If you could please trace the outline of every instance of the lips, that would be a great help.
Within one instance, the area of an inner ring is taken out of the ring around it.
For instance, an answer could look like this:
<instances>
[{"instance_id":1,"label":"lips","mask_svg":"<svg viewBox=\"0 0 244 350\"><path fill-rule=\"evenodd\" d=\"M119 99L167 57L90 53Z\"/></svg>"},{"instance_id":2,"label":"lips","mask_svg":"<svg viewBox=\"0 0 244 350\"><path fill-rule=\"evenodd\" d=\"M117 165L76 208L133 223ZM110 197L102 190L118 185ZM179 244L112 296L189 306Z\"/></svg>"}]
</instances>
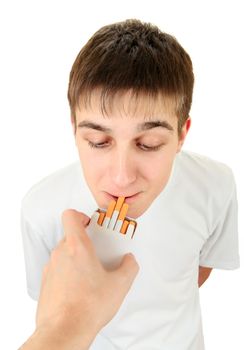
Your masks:
<instances>
[{"instance_id":1,"label":"lips","mask_svg":"<svg viewBox=\"0 0 244 350\"><path fill-rule=\"evenodd\" d=\"M117 199L117 198L122 197L129 198L134 196L140 192L135 193L130 195L119 194L121 195L116 195L108 193L109 194L113 197Z\"/></svg>"}]
</instances>

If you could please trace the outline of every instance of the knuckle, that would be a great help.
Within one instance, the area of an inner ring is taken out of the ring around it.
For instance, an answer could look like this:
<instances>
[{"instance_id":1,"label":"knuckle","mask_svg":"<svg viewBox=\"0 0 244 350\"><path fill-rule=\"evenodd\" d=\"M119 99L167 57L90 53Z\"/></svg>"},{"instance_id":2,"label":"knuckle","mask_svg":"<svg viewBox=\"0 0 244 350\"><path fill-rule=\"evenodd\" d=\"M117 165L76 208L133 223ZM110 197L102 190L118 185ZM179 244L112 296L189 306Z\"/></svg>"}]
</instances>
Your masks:
<instances>
[{"instance_id":1,"label":"knuckle","mask_svg":"<svg viewBox=\"0 0 244 350\"><path fill-rule=\"evenodd\" d=\"M63 223L65 219L66 220L68 218L72 217L76 211L77 210L71 209L65 209L62 213L62 219Z\"/></svg>"},{"instance_id":2,"label":"knuckle","mask_svg":"<svg viewBox=\"0 0 244 350\"><path fill-rule=\"evenodd\" d=\"M56 263L57 259L58 260L60 253L59 254L59 250L60 249L57 248L53 249L51 253L50 258L51 263Z\"/></svg>"}]
</instances>

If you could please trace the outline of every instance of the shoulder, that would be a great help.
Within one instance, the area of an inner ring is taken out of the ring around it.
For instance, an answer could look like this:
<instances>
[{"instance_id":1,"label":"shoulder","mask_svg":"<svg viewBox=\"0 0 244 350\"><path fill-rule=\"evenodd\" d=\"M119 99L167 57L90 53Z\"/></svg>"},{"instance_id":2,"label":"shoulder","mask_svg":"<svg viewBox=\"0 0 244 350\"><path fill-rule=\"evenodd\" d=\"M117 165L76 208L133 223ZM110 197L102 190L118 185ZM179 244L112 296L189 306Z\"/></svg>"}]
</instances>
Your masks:
<instances>
[{"instance_id":1,"label":"shoulder","mask_svg":"<svg viewBox=\"0 0 244 350\"><path fill-rule=\"evenodd\" d=\"M208 157L193 152L185 151L181 151L176 160L177 168L178 195L182 197L184 201L206 215L213 222L235 194L235 180L231 168L226 164Z\"/></svg>"},{"instance_id":2,"label":"shoulder","mask_svg":"<svg viewBox=\"0 0 244 350\"><path fill-rule=\"evenodd\" d=\"M202 187L210 190L214 190L218 189L219 191L228 192L232 190L235 182L232 170L229 166L222 162L218 161L206 156L196 153L188 151L181 151L177 158L179 165L179 169L186 182L186 176L191 183Z\"/></svg>"},{"instance_id":3,"label":"shoulder","mask_svg":"<svg viewBox=\"0 0 244 350\"><path fill-rule=\"evenodd\" d=\"M21 201L21 211L25 218L36 226L43 224L43 218L47 219L57 217L67 206L73 193L72 190L79 179L80 167L79 162L74 162L48 175L38 182L31 186L24 196Z\"/></svg>"}]
</instances>

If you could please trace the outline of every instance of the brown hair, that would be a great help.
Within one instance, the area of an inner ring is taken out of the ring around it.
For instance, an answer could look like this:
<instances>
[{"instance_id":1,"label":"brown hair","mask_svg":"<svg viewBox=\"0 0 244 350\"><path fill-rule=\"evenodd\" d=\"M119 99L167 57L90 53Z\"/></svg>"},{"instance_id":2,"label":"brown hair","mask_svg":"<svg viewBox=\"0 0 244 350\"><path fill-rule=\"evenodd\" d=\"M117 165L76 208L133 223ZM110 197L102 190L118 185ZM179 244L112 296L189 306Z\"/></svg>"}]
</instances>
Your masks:
<instances>
[{"instance_id":1,"label":"brown hair","mask_svg":"<svg viewBox=\"0 0 244 350\"><path fill-rule=\"evenodd\" d=\"M124 21L105 26L98 30L88 41L83 47L76 58L70 73L68 92L68 98L72 116L75 122L75 131L76 129L76 120L75 111L79 104L82 96L86 102L96 88L101 88L101 101L102 111L106 112L105 101L107 97L111 98L118 92L126 91L132 89L133 93L137 96L141 93L145 93L155 98L160 92L163 96L173 98L175 102L175 112L178 119L178 133L180 133L182 127L189 116L192 99L194 77L191 59L187 53L174 37L166 33L160 31L158 27L149 23L144 23L136 19L129 19Z\"/></svg>"}]
</instances>

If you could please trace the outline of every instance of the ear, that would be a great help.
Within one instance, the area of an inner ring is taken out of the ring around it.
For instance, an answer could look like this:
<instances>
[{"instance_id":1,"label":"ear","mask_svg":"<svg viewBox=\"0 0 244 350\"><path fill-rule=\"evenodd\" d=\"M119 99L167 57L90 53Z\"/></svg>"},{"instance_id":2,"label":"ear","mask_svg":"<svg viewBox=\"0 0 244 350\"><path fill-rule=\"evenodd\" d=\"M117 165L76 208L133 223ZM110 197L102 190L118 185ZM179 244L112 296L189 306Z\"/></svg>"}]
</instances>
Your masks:
<instances>
[{"instance_id":1,"label":"ear","mask_svg":"<svg viewBox=\"0 0 244 350\"><path fill-rule=\"evenodd\" d=\"M189 116L188 118L183 126L181 131L181 135L179 137L177 151L177 153L180 152L181 149L184 143L186 137L191 125L191 119Z\"/></svg>"}]
</instances>

